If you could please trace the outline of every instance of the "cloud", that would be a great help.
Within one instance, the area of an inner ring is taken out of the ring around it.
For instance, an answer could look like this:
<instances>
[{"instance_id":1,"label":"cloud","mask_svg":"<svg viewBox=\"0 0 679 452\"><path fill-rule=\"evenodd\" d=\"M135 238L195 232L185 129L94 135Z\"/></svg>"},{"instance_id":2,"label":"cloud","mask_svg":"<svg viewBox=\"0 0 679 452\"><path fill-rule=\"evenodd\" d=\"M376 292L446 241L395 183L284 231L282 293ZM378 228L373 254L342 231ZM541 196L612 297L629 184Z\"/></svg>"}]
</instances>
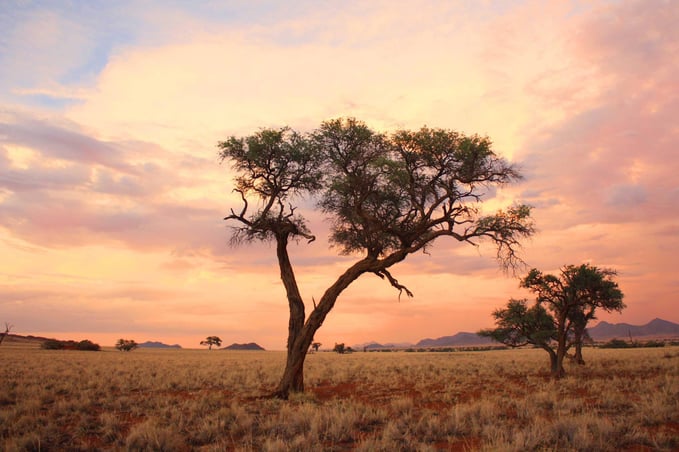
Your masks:
<instances>
[{"instance_id":1,"label":"cloud","mask_svg":"<svg viewBox=\"0 0 679 452\"><path fill-rule=\"evenodd\" d=\"M74 246L108 240L123 243L134 249L203 249L221 255L225 241L220 222L222 213L217 206L218 200L206 198L198 192L213 183L212 179L220 169L216 162L189 156L172 156L156 146L141 142L123 142L103 141L86 134L70 123L49 122L25 115L6 113L0 124L0 163L3 168L0 185L4 192L0 207L0 224L27 242L47 246ZM17 163L15 155L8 149L18 149L25 159ZM196 171L203 172L204 178L196 176Z\"/></svg>"}]
</instances>

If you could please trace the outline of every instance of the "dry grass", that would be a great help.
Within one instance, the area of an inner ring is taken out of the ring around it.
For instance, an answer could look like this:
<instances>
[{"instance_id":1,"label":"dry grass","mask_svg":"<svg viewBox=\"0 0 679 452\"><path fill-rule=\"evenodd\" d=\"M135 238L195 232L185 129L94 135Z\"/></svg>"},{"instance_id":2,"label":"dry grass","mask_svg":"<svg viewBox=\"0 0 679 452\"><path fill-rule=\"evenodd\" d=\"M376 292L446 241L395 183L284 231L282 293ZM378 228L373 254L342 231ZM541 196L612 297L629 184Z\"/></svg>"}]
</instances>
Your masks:
<instances>
[{"instance_id":1,"label":"dry grass","mask_svg":"<svg viewBox=\"0 0 679 452\"><path fill-rule=\"evenodd\" d=\"M308 356L306 371L307 391L286 402L262 397L275 387L285 361L283 352L240 352L142 349L130 353L114 352L47 351L20 346L0 347L0 450L241 450L287 451L292 450L426 451L447 450L676 450L679 446L679 348L613 350L585 349L588 366L569 366L567 378L554 382L547 376L547 355L539 350L436 353L358 353L342 356L332 353L318 353Z\"/></svg>"}]
</instances>

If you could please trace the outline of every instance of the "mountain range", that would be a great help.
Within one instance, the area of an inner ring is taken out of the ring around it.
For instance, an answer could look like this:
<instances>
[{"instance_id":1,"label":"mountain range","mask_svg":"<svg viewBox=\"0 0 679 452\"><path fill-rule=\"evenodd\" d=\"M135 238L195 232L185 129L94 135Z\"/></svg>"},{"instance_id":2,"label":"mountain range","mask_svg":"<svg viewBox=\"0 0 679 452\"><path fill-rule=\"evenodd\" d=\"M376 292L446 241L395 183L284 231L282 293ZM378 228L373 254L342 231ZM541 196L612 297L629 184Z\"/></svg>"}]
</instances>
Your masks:
<instances>
[{"instance_id":1,"label":"mountain range","mask_svg":"<svg viewBox=\"0 0 679 452\"><path fill-rule=\"evenodd\" d=\"M241 344L235 343L228 346L221 348L221 350L247 350L264 351L265 349L257 344L255 343L247 343Z\"/></svg>"},{"instance_id":2,"label":"mountain range","mask_svg":"<svg viewBox=\"0 0 679 452\"><path fill-rule=\"evenodd\" d=\"M140 343L138 346L142 348L164 348L181 349L182 347L178 344L170 345L155 341L146 341L148 342Z\"/></svg>"},{"instance_id":3,"label":"mountain range","mask_svg":"<svg viewBox=\"0 0 679 452\"><path fill-rule=\"evenodd\" d=\"M679 324L657 318L646 324L638 326L625 323L614 324L602 321L587 330L594 341L599 341L616 338L626 338L630 336L634 339L643 338L664 338L679 337ZM489 339L470 332L460 332L451 336L443 336L435 339L429 338L423 339L414 344L410 343L394 343L382 344L375 342L353 346L355 350L403 349L412 347L423 348L480 346L497 344Z\"/></svg>"},{"instance_id":4,"label":"mountain range","mask_svg":"<svg viewBox=\"0 0 679 452\"><path fill-rule=\"evenodd\" d=\"M657 318L646 324L640 326L623 323L612 324L604 321L599 322L596 326L588 329L590 336L595 340L600 340L618 338L623 339L631 336L633 339L647 337L666 338L679 336L679 324Z\"/></svg>"}]
</instances>

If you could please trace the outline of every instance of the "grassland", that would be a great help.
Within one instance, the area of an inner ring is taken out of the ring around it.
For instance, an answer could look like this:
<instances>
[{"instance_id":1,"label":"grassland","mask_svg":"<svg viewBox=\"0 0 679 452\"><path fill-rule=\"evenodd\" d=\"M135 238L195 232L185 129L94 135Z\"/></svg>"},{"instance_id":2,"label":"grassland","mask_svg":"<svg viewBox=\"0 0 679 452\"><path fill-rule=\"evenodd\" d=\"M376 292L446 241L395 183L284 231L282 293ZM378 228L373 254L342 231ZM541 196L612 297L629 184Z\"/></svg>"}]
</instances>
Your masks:
<instances>
[{"instance_id":1,"label":"grassland","mask_svg":"<svg viewBox=\"0 0 679 452\"><path fill-rule=\"evenodd\" d=\"M139 350L129 353L107 350L99 352L49 351L22 344L0 347L0 450L196 450L281 451L294 450L423 451L450 450L617 450L679 450L679 347L619 350L585 349L586 366L568 365L568 377L555 382L546 375L548 356L540 350L434 353L318 353L308 356L306 370L307 392L284 401L263 397L274 388L281 373L285 357L283 352L235 352L196 350Z\"/></svg>"}]
</instances>

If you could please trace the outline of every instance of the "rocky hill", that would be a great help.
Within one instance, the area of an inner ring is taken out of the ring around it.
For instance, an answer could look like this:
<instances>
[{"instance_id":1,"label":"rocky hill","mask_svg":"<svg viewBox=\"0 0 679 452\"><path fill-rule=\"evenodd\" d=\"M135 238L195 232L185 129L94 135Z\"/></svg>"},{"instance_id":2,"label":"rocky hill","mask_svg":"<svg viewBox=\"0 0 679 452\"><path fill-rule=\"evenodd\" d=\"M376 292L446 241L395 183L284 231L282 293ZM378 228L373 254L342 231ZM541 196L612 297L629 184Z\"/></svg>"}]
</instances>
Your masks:
<instances>
[{"instance_id":1,"label":"rocky hill","mask_svg":"<svg viewBox=\"0 0 679 452\"><path fill-rule=\"evenodd\" d=\"M169 345L161 342L153 341L148 341L146 342L138 344L140 348L157 348L164 349L168 348L175 349L181 349L182 347L178 344Z\"/></svg>"},{"instance_id":2,"label":"rocky hill","mask_svg":"<svg viewBox=\"0 0 679 452\"><path fill-rule=\"evenodd\" d=\"M255 343L247 343L241 344L235 343L228 346L222 348L221 350L245 350L264 351L265 349L257 344Z\"/></svg>"}]
</instances>

